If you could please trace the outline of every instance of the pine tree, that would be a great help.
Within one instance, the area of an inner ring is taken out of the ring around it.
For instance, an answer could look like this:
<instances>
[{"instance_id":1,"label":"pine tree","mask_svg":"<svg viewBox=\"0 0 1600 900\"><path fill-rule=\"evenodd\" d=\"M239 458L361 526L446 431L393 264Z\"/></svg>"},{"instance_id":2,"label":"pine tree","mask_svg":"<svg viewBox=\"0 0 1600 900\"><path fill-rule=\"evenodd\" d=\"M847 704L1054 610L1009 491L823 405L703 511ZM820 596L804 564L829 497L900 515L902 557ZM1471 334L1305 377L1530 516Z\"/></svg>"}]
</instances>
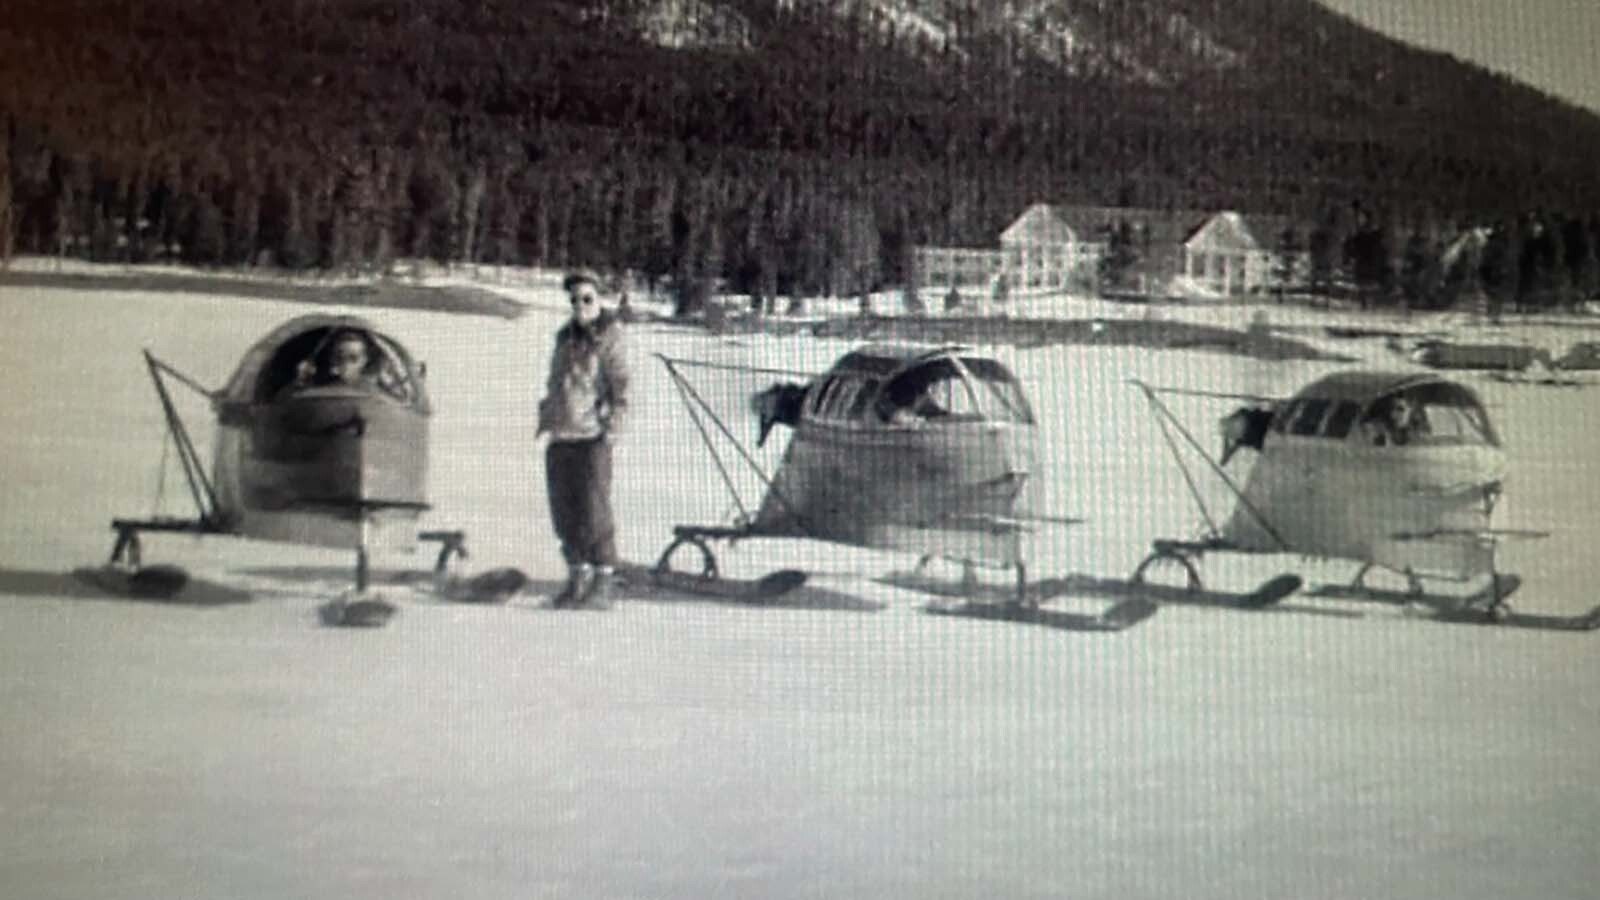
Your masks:
<instances>
[{"instance_id":1,"label":"pine tree","mask_svg":"<svg viewBox=\"0 0 1600 900\"><path fill-rule=\"evenodd\" d=\"M1301 276L1303 248L1296 228L1292 225L1284 228L1278 237L1273 263L1272 279L1279 302L1283 302L1286 290L1295 285Z\"/></svg>"},{"instance_id":2,"label":"pine tree","mask_svg":"<svg viewBox=\"0 0 1600 900\"><path fill-rule=\"evenodd\" d=\"M1394 270L1387 225L1371 220L1353 232L1344 242L1343 257L1359 292L1363 308L1373 303L1381 303L1389 297L1394 281Z\"/></svg>"},{"instance_id":3,"label":"pine tree","mask_svg":"<svg viewBox=\"0 0 1600 900\"><path fill-rule=\"evenodd\" d=\"M1564 228L1565 255L1570 287L1569 304L1579 304L1593 299L1600 284L1600 249L1596 245L1595 236L1588 223L1577 216L1568 219Z\"/></svg>"},{"instance_id":4,"label":"pine tree","mask_svg":"<svg viewBox=\"0 0 1600 900\"><path fill-rule=\"evenodd\" d=\"M1439 253L1419 227L1412 231L1406 241L1402 254L1398 279L1401 295L1408 308L1434 306L1440 279L1438 260Z\"/></svg>"},{"instance_id":5,"label":"pine tree","mask_svg":"<svg viewBox=\"0 0 1600 900\"><path fill-rule=\"evenodd\" d=\"M0 271L8 268L13 254L15 242L14 195L12 185L11 149L13 129L9 117L0 118Z\"/></svg>"},{"instance_id":6,"label":"pine tree","mask_svg":"<svg viewBox=\"0 0 1600 900\"><path fill-rule=\"evenodd\" d=\"M1490 318L1498 321L1508 301L1515 302L1519 282L1517 249L1522 239L1513 226L1502 224L1493 229L1484 245L1479 269L1481 281L1488 297Z\"/></svg>"},{"instance_id":7,"label":"pine tree","mask_svg":"<svg viewBox=\"0 0 1600 900\"><path fill-rule=\"evenodd\" d=\"M484 162L480 160L474 164L466 174L455 217L454 257L470 264L478 261L481 254L479 246L483 222L484 200L488 187L488 177Z\"/></svg>"},{"instance_id":8,"label":"pine tree","mask_svg":"<svg viewBox=\"0 0 1600 900\"><path fill-rule=\"evenodd\" d=\"M227 252L227 240L224 231L222 214L210 196L199 194L192 199L181 228L180 241L182 248L182 258L189 263L207 265L217 264L223 261Z\"/></svg>"},{"instance_id":9,"label":"pine tree","mask_svg":"<svg viewBox=\"0 0 1600 900\"><path fill-rule=\"evenodd\" d=\"M1132 229L1127 221L1121 221L1107 229L1105 236L1106 248L1099 262L1099 278L1102 289L1115 291L1127 288L1130 274L1139 261Z\"/></svg>"},{"instance_id":10,"label":"pine tree","mask_svg":"<svg viewBox=\"0 0 1600 900\"><path fill-rule=\"evenodd\" d=\"M1519 311L1547 307L1553 304L1559 275L1557 268L1559 255L1559 245L1554 231L1538 218L1531 218L1523 232L1519 257L1517 287L1517 303Z\"/></svg>"},{"instance_id":11,"label":"pine tree","mask_svg":"<svg viewBox=\"0 0 1600 900\"><path fill-rule=\"evenodd\" d=\"M834 238L829 256L831 294L855 294L871 290L879 280L879 236L876 218L870 206L856 201L843 201L836 206L836 216L831 230Z\"/></svg>"}]
</instances>

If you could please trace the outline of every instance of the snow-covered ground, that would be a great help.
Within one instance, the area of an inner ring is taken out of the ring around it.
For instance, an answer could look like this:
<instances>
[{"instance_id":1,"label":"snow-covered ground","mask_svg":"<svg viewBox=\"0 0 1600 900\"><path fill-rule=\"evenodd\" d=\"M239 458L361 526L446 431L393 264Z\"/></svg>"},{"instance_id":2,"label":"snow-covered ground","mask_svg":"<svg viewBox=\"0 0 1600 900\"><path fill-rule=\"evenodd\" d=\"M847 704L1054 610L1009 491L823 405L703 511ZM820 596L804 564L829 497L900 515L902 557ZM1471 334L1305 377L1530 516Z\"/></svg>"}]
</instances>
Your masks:
<instances>
[{"instance_id":1,"label":"snow-covered ground","mask_svg":"<svg viewBox=\"0 0 1600 900\"><path fill-rule=\"evenodd\" d=\"M908 560L800 544L745 547L728 563L736 570L799 564L817 570L811 608L756 609L696 602L624 602L608 614L555 614L528 599L497 607L449 605L410 595L385 630L321 628L316 609L346 584L350 559L336 552L226 540L150 537L146 557L185 565L197 578L186 605L109 599L69 575L106 557L112 516L155 513L163 426L138 350L144 346L207 384L220 384L249 343L305 306L198 296L0 288L0 684L0 896L37 898L300 897L1593 897L1600 875L1593 839L1600 819L1600 637L1421 623L1386 607L1297 601L1263 614L1172 606L1125 634L1097 635L926 615L925 597L871 580ZM1040 413L1050 465L1044 507L1088 524L1037 538L1038 573L1126 576L1154 537L1192 534L1198 518L1130 379L1281 395L1328 366L1259 362L1201 352L1058 347L1001 353L1022 376ZM519 565L545 589L563 574L549 531L531 412L564 302L547 288L527 288L521 320L362 309L428 363L434 419L431 524L467 529L474 568ZM1570 614L1591 606L1600 477L1595 393L1477 381L1509 441L1514 459L1504 525L1553 530L1553 537L1508 547L1505 564L1526 576L1518 607ZM674 523L715 521L729 506L653 352L814 370L849 346L802 336L718 338L666 326L637 327L642 413L618 460L624 553L650 560ZM1261 570L1220 559L1207 569L1221 587L1249 584ZM1181 401L1205 442L1226 405ZM1399 366L1379 341L1328 343ZM160 510L182 514L185 495L170 469ZM1351 566L1307 566L1314 580L1349 577ZM203 423L204 402L183 398L183 412Z\"/></svg>"}]
</instances>

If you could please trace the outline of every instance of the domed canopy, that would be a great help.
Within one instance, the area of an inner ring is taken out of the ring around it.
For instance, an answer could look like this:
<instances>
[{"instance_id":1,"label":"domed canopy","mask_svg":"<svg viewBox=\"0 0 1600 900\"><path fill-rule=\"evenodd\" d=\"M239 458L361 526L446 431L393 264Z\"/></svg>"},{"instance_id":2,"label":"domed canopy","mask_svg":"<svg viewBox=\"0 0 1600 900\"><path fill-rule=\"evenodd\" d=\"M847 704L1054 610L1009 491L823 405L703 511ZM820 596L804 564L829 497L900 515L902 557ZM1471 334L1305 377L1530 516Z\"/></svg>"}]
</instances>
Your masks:
<instances>
[{"instance_id":1,"label":"domed canopy","mask_svg":"<svg viewBox=\"0 0 1600 900\"><path fill-rule=\"evenodd\" d=\"M1478 394L1467 385L1430 373L1371 370L1354 370L1331 373L1308 384L1291 398L1276 407L1272 430L1281 433L1339 439L1358 439L1357 423L1382 417L1398 397L1413 406L1424 407L1437 425L1452 424L1449 432L1455 439L1500 446L1500 439Z\"/></svg>"},{"instance_id":2,"label":"domed canopy","mask_svg":"<svg viewBox=\"0 0 1600 900\"><path fill-rule=\"evenodd\" d=\"M1455 384L1447 379L1428 373L1392 371L1352 370L1335 372L1311 382L1295 395L1295 399L1312 398L1331 400L1348 400L1360 403L1369 403L1383 396L1428 384Z\"/></svg>"},{"instance_id":3,"label":"domed canopy","mask_svg":"<svg viewBox=\"0 0 1600 900\"><path fill-rule=\"evenodd\" d=\"M353 333L365 340L372 357L367 365L375 372L386 369L401 390L389 392L394 398L424 413L430 409L417 368L409 354L399 342L379 332L368 320L354 316L317 313L297 317L278 326L251 346L218 396L221 402L256 404L272 402L284 389L294 383L301 364L307 361L321 368L336 336Z\"/></svg>"}]
</instances>

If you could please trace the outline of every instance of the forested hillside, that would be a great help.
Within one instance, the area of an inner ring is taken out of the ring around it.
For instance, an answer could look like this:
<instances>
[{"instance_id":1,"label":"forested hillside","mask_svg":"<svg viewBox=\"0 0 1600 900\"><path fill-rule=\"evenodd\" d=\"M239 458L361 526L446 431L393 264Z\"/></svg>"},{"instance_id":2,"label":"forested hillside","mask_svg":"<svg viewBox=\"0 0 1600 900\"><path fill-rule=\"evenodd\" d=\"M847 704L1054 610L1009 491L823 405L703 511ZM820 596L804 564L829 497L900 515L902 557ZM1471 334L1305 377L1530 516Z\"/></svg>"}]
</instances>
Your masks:
<instances>
[{"instance_id":1,"label":"forested hillside","mask_svg":"<svg viewBox=\"0 0 1600 900\"><path fill-rule=\"evenodd\" d=\"M1591 163L1600 119L1495 75L1383 39L1307 0L1140 0L1136 2L844 2L840 0L630 0L610 3L522 0L288 0L242 5L215 0L9 0L0 20L0 247L134 262L172 253L190 262L338 268L381 265L397 256L513 263L593 263L693 281L721 276L760 291L840 291L896 280L909 243L983 244L1032 201L1286 212L1315 221L1378 224L1401 238L1419 225L1540 216L1563 228L1600 208L1600 176ZM893 24L886 11L917 12L920 31Z\"/></svg>"}]
</instances>

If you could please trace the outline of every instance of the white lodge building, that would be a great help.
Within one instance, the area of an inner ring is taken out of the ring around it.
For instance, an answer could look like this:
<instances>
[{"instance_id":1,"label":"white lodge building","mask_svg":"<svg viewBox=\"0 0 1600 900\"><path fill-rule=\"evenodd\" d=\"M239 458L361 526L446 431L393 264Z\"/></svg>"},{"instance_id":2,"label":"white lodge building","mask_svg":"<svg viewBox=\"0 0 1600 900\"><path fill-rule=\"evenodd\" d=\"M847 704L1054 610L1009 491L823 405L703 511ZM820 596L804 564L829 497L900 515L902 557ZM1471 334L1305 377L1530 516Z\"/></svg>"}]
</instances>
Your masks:
<instances>
[{"instance_id":1,"label":"white lodge building","mask_svg":"<svg viewBox=\"0 0 1600 900\"><path fill-rule=\"evenodd\" d=\"M1142 293L1161 296L1209 295L1236 296L1303 281L1307 270L1306 229L1287 217L1243 214L1229 211L1215 213L1104 207L1060 206L1034 203L999 234L998 248L914 247L913 273L918 291L933 300L953 288L967 300L1003 300L1015 294L1094 292L1099 288L1100 263L1117 231L1130 235L1134 261L1127 279Z\"/></svg>"},{"instance_id":2,"label":"white lodge building","mask_svg":"<svg viewBox=\"0 0 1600 900\"><path fill-rule=\"evenodd\" d=\"M1217 294L1234 296L1301 282L1309 271L1309 255L1305 250L1306 234L1293 232L1294 222L1286 217L1268 216L1249 216L1230 211L1214 214L1184 241L1181 274L1190 282ZM1285 233L1294 233L1293 248L1285 247Z\"/></svg>"}]
</instances>

